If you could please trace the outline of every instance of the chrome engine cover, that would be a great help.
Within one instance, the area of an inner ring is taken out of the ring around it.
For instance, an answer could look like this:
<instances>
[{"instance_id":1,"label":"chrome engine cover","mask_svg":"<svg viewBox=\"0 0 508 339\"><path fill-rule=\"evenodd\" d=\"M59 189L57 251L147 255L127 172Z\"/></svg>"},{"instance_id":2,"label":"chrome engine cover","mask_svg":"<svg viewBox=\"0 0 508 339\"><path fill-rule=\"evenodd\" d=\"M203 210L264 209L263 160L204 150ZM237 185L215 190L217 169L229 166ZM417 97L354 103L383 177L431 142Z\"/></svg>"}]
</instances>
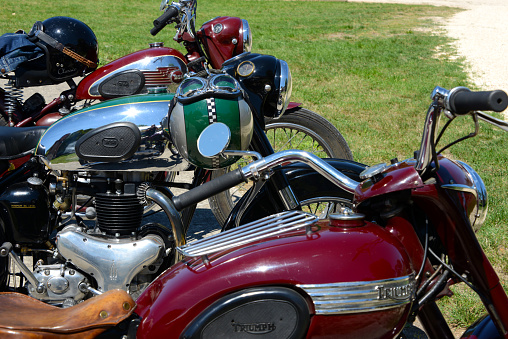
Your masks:
<instances>
[{"instance_id":1,"label":"chrome engine cover","mask_svg":"<svg viewBox=\"0 0 508 339\"><path fill-rule=\"evenodd\" d=\"M170 142L164 135L163 120L167 120L168 108L174 94L147 94L114 99L85 108L62 118L49 127L41 138L37 147L36 154L40 156L49 168L53 170L82 171L140 171L144 172L159 171L180 171L188 168L188 163L169 149ZM130 136L135 139L127 147L124 138L126 130L131 131ZM87 153L85 157L80 158L80 153ZM86 152L82 150L79 146L86 146Z\"/></svg>"},{"instance_id":2,"label":"chrome engine cover","mask_svg":"<svg viewBox=\"0 0 508 339\"><path fill-rule=\"evenodd\" d=\"M62 264L53 264L51 265L37 265L33 273L35 277L44 287L44 293L38 293L33 285L27 284L29 295L37 299L53 303L62 303L67 300L71 300L73 304L80 301L85 297L86 289L79 288L82 284L87 285L89 280L81 273Z\"/></svg>"},{"instance_id":3,"label":"chrome engine cover","mask_svg":"<svg viewBox=\"0 0 508 339\"><path fill-rule=\"evenodd\" d=\"M129 286L134 277L146 267L154 263L165 254L164 241L157 235L147 235L141 239L102 237L88 234L79 227L73 225L66 227L57 234L57 250L65 259L84 272L88 273L96 279L99 291L103 292L113 289L129 290Z\"/></svg>"}]
</instances>

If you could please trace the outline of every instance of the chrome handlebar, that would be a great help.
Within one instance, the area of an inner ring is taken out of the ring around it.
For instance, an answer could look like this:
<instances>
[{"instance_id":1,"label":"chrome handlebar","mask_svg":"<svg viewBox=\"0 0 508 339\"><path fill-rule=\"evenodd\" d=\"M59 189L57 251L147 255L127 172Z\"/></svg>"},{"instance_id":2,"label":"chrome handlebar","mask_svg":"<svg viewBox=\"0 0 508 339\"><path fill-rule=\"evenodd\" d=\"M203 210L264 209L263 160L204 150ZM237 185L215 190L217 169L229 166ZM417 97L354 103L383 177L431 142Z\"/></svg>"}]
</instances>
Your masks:
<instances>
[{"instance_id":1,"label":"chrome handlebar","mask_svg":"<svg viewBox=\"0 0 508 339\"><path fill-rule=\"evenodd\" d=\"M244 178L247 179L253 179L255 180L260 177L260 174L270 169L283 164L298 162L305 163L329 180L337 186L349 192L353 193L359 183L351 179L337 170L322 159L311 153L305 151L295 150L287 150L269 155L261 159L248 164L240 169Z\"/></svg>"},{"instance_id":2,"label":"chrome handlebar","mask_svg":"<svg viewBox=\"0 0 508 339\"><path fill-rule=\"evenodd\" d=\"M505 92L500 90L479 92L473 92L465 87L457 87L450 90L438 86L433 89L431 97L433 101L428 110L423 132L420 149L417 158L415 169L421 173L431 164L433 156L433 152L435 144L435 133L442 113L451 120L458 116L468 114L472 115L476 125L476 134L478 130L478 119L485 121L508 132L508 123L504 121L497 119L481 111L482 110L490 110L500 112L506 109L508 105L508 97Z\"/></svg>"}]
</instances>

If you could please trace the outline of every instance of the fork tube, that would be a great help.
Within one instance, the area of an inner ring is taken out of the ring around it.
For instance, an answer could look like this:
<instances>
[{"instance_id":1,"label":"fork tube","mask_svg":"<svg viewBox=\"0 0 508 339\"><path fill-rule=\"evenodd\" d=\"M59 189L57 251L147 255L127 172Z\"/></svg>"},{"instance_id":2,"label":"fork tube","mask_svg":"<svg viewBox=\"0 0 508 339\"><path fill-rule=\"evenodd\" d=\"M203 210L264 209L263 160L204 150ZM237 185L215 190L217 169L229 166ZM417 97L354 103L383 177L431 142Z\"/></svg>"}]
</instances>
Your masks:
<instances>
[{"instance_id":1,"label":"fork tube","mask_svg":"<svg viewBox=\"0 0 508 339\"><path fill-rule=\"evenodd\" d=\"M432 160L433 146L434 142L433 137L435 128L439 118L440 113L440 109L434 102L429 108L425 122L424 129L422 136L421 144L417 159L417 163L415 169L420 173L426 169Z\"/></svg>"},{"instance_id":2,"label":"fork tube","mask_svg":"<svg viewBox=\"0 0 508 339\"><path fill-rule=\"evenodd\" d=\"M288 181L284 173L280 171L275 171L271 177L266 183L272 195L279 197L281 205L277 208L281 211L284 210L292 210L301 209L300 203L294 194ZM264 157L275 153L263 129L255 118L254 121L254 131L250 146L253 150L258 152Z\"/></svg>"},{"instance_id":3,"label":"fork tube","mask_svg":"<svg viewBox=\"0 0 508 339\"><path fill-rule=\"evenodd\" d=\"M429 302L422 307L418 313L418 318L422 324L427 334L430 338L443 339L453 339L455 338L448 325L440 310L435 302Z\"/></svg>"}]
</instances>

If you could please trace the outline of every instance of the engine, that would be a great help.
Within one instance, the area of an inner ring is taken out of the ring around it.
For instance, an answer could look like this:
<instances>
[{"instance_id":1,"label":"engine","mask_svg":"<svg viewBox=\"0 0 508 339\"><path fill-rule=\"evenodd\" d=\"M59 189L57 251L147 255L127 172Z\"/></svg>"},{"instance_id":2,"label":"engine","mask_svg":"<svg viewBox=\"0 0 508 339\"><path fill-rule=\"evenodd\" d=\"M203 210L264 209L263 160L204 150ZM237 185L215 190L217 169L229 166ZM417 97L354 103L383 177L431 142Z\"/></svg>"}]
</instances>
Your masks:
<instances>
[{"instance_id":1,"label":"engine","mask_svg":"<svg viewBox=\"0 0 508 339\"><path fill-rule=\"evenodd\" d=\"M41 273L29 280L28 293L45 302L63 305L75 303L92 295L118 288L128 291L134 298L164 269L170 266L176 257L173 248L184 244L182 218L172 204L170 191L154 187L164 187L172 178L166 174L188 169L189 164L174 153L166 133L168 108L173 95L165 92L113 99L90 106L55 122L40 139L36 152L38 158L50 172L51 182L47 193L40 188L41 193L50 195L40 203L50 203L52 211L50 220L32 233L39 234L44 227L45 233L25 244L31 251L35 246L51 253L35 265L34 270ZM167 219L161 222L147 220L146 213L152 206L158 206ZM55 240L49 247L45 245L46 239Z\"/></svg>"},{"instance_id":2,"label":"engine","mask_svg":"<svg viewBox=\"0 0 508 339\"><path fill-rule=\"evenodd\" d=\"M44 265L37 265L34 274L43 288L41 294L33 285L28 288L30 295L41 300L70 306L83 299L92 291L96 290L102 292L114 289L124 289L136 296L149 282L149 276L155 273L162 262L165 252L165 247L163 239L156 235L148 235L139 239L135 237L119 237L90 234L85 229L72 225L64 228L57 236L57 246L58 254L66 261L60 264ZM86 277L93 278L95 287L91 287L91 280ZM139 279L134 279L139 275Z\"/></svg>"},{"instance_id":3,"label":"engine","mask_svg":"<svg viewBox=\"0 0 508 339\"><path fill-rule=\"evenodd\" d=\"M50 193L54 202L53 207L58 210L62 220L55 236L55 246L52 257L44 261L40 260L34 267L33 274L39 286L28 283L27 288L29 295L42 301L66 307L71 306L93 295L114 289L122 289L127 291L135 298L144 290L162 268L166 268L170 261L174 242L172 229L166 225L143 219L144 212L157 205L164 211L172 209L167 204L164 194L150 194L152 188L145 180L173 180L165 177L163 173L143 173L130 174L121 172L83 173L68 172L50 186ZM79 212L81 202L87 207L84 214ZM166 213L166 217L174 219L174 217ZM86 203L93 200L93 204Z\"/></svg>"}]
</instances>

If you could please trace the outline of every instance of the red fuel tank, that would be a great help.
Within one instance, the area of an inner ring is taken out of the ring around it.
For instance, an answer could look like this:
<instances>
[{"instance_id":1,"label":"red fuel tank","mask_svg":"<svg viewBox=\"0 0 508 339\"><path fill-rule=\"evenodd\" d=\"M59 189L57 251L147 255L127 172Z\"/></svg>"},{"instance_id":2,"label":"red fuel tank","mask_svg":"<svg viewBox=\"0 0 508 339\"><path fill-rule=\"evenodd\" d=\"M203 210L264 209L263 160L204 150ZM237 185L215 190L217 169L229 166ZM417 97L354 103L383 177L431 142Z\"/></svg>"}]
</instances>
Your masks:
<instances>
[{"instance_id":1,"label":"red fuel tank","mask_svg":"<svg viewBox=\"0 0 508 339\"><path fill-rule=\"evenodd\" d=\"M89 99L104 100L112 98L142 93L146 93L150 87L168 87L171 92L175 92L176 88L183 78L183 74L187 73L186 60L183 54L172 48L163 47L163 43L153 43L150 48L138 51L120 58L108 64L97 69L82 80L78 85L76 95L76 100Z\"/></svg>"},{"instance_id":2,"label":"red fuel tank","mask_svg":"<svg viewBox=\"0 0 508 339\"><path fill-rule=\"evenodd\" d=\"M296 331L310 337L368 338L392 337L400 331L407 319L415 286L414 270L407 253L401 242L382 227L363 220L361 216L355 218L350 216L345 219L341 217L331 221L314 221L309 225L283 231L251 242L244 242L241 237L245 234L257 234L267 224L266 218L254 223L252 230L239 228L218 234L209 240L212 247L222 244L235 244L228 249L205 255L207 245L200 242L188 245L188 250L199 249L195 257L187 257L152 283L137 301L138 307L135 311L143 318L136 335L143 339L169 335L191 337L199 333L206 336L206 331L212 329L226 335L231 331L245 331L262 336L269 333L274 337L284 337L284 333ZM299 297L278 297L281 288ZM268 218L274 218L276 227L280 227L279 214ZM296 306L299 298L304 300L304 307ZM294 305L286 309L279 305ZM251 307L256 307L256 312L250 312ZM258 299L252 295L261 295Z\"/></svg>"}]
</instances>

